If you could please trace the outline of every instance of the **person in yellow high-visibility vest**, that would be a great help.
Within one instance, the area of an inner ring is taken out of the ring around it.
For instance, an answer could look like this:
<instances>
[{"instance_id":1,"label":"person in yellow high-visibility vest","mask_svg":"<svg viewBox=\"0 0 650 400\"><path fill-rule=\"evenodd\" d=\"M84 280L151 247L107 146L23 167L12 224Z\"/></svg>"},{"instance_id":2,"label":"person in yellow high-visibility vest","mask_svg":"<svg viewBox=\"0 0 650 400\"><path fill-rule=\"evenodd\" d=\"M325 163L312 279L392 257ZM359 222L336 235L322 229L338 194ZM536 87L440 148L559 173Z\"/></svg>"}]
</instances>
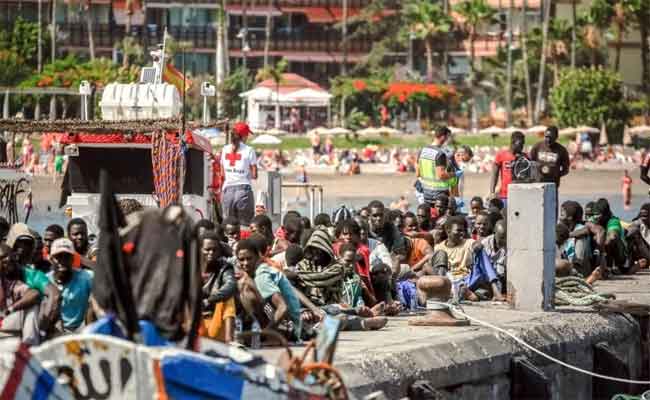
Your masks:
<instances>
[{"instance_id":1,"label":"person in yellow high-visibility vest","mask_svg":"<svg viewBox=\"0 0 650 400\"><path fill-rule=\"evenodd\" d=\"M452 150L443 146L449 137L451 132L447 127L444 126L437 129L434 134L434 139L431 145L424 147L419 153L416 171L416 175L418 179L416 183L416 189L420 194L426 204L432 205L436 198L441 195L454 196L458 194L458 169L455 163Z\"/></svg>"}]
</instances>

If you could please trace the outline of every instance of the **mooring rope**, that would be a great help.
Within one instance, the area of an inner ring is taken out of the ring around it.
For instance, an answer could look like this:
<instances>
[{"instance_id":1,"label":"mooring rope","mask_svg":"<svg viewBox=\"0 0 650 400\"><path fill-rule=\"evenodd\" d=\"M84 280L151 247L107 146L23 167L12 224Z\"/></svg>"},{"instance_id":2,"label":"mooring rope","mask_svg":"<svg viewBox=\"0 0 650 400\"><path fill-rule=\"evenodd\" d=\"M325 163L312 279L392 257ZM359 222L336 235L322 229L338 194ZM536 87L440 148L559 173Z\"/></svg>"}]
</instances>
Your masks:
<instances>
[{"instance_id":1,"label":"mooring rope","mask_svg":"<svg viewBox=\"0 0 650 400\"><path fill-rule=\"evenodd\" d=\"M650 381L646 380L634 380L609 376L588 371L565 362L549 355L539 350L513 334L504 329L466 314L460 308L453 304L440 302L429 300L428 303L444 306L454 313L466 318L471 321L489 328L506 335L522 346L547 359L566 368L601 379L638 385L650 385Z\"/></svg>"},{"instance_id":2,"label":"mooring rope","mask_svg":"<svg viewBox=\"0 0 650 400\"><path fill-rule=\"evenodd\" d=\"M588 306L601 303L616 297L614 295L596 292L591 285L581 278L576 276L569 276L556 278L555 283L555 293L554 304L558 306Z\"/></svg>"}]
</instances>

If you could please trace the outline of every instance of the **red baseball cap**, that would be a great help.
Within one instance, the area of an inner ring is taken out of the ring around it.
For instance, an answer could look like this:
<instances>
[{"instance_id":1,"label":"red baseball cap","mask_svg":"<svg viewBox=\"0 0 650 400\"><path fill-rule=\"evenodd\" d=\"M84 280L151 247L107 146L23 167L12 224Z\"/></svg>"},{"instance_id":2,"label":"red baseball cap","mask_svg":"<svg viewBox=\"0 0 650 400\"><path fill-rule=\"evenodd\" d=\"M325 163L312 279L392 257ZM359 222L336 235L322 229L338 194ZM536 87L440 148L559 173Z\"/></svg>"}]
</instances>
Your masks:
<instances>
[{"instance_id":1,"label":"red baseball cap","mask_svg":"<svg viewBox=\"0 0 650 400\"><path fill-rule=\"evenodd\" d=\"M238 122L233 125L233 133L234 133L241 138L244 139L249 136L252 132L249 126L244 122Z\"/></svg>"}]
</instances>

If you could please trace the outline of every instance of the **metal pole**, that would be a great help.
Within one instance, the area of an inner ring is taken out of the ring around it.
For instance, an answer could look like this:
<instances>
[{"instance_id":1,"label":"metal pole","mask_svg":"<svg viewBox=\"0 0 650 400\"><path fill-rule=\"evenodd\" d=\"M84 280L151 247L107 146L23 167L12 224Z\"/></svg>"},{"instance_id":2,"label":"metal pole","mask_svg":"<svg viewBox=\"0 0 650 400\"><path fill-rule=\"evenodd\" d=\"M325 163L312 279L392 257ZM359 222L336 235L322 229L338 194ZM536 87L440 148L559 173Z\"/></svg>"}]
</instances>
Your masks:
<instances>
[{"instance_id":1,"label":"metal pole","mask_svg":"<svg viewBox=\"0 0 650 400\"><path fill-rule=\"evenodd\" d=\"M208 124L209 120L207 106L207 96L203 96L203 122L204 124Z\"/></svg>"},{"instance_id":2,"label":"metal pole","mask_svg":"<svg viewBox=\"0 0 650 400\"><path fill-rule=\"evenodd\" d=\"M310 187L311 191L310 204L310 220L313 221L315 216L315 189L312 185L312 187Z\"/></svg>"},{"instance_id":3,"label":"metal pole","mask_svg":"<svg viewBox=\"0 0 650 400\"><path fill-rule=\"evenodd\" d=\"M319 192L318 207L318 211L319 213L323 213L323 187L321 186L319 186Z\"/></svg>"}]
</instances>

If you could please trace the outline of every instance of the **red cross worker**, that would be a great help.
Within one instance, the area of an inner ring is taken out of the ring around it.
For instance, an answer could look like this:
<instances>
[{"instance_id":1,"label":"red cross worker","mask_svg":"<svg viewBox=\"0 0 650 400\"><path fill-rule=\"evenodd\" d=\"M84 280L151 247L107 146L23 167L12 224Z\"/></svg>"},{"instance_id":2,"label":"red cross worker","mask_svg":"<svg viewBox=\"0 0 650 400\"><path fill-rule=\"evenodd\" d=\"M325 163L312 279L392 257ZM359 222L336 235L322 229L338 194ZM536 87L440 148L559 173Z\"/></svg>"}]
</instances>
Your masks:
<instances>
[{"instance_id":1,"label":"red cross worker","mask_svg":"<svg viewBox=\"0 0 650 400\"><path fill-rule=\"evenodd\" d=\"M222 188L222 209L224 219L228 217L235 217L241 225L248 226L254 215L254 195L252 189L252 180L257 178L256 155L254 149L244 143L252 131L245 122L239 122L234 124L232 128L231 142L222 149L220 163L224 180Z\"/></svg>"}]
</instances>

